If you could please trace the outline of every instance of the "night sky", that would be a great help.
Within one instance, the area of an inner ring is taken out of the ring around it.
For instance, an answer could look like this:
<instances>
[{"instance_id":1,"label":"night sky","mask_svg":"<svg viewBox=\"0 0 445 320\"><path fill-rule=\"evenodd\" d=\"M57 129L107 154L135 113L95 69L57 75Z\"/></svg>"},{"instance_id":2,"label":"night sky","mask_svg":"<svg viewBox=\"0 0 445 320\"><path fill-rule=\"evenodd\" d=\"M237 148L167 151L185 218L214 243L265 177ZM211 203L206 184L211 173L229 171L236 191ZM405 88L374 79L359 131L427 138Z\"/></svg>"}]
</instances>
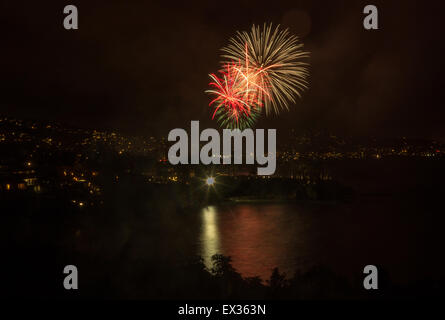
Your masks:
<instances>
[{"instance_id":1,"label":"night sky","mask_svg":"<svg viewBox=\"0 0 445 320\"><path fill-rule=\"evenodd\" d=\"M185 1L179 5L171 1L97 1L50 1L38 2L5 0L0 3L0 30L1 38L0 59L1 81L0 114L25 119L53 120L80 127L118 130L124 133L165 135L175 127L189 128L191 120L200 120L201 128L218 126L211 118L210 99L204 92L208 87L208 74L218 71L220 50L238 30L249 30L253 23L272 22L287 27L302 39L307 50L311 52L310 87L290 112L262 119L257 127L286 130L292 127L301 132L323 130L345 135L364 136L445 138L442 76L443 8L439 1L286 1L238 1L234 3L219 1L198 3ZM379 30L369 32L363 28L363 7L373 3L379 10ZM79 30L63 29L63 7L70 3L79 8Z\"/></svg>"}]
</instances>

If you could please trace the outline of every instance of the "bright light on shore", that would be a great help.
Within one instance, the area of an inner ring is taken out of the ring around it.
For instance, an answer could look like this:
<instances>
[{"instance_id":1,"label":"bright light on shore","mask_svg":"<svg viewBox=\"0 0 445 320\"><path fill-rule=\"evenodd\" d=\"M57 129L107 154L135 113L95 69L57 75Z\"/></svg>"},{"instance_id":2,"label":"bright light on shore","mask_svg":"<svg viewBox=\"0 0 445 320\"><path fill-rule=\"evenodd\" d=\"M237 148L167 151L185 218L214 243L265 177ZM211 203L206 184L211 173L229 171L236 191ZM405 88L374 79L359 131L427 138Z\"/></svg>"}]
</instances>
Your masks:
<instances>
[{"instance_id":1,"label":"bright light on shore","mask_svg":"<svg viewBox=\"0 0 445 320\"><path fill-rule=\"evenodd\" d=\"M210 186L214 185L215 181L214 177L209 177L206 179L206 183L209 187Z\"/></svg>"}]
</instances>

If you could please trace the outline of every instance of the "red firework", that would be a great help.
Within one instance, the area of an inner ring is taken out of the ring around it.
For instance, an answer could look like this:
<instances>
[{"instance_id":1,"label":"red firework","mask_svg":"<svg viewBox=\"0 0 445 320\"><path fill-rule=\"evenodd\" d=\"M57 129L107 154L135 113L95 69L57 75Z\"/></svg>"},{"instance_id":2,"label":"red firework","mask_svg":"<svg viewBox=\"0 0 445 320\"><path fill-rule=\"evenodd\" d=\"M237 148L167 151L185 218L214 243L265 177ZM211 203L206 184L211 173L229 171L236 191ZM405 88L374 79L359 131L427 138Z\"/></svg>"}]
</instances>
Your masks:
<instances>
[{"instance_id":1,"label":"red firework","mask_svg":"<svg viewBox=\"0 0 445 320\"><path fill-rule=\"evenodd\" d=\"M256 68L249 66L247 51L247 43L245 49L245 61L237 63L233 62L225 64L219 72L219 77L215 74L210 74L212 81L210 85L212 89L205 92L216 95L209 105L215 108L212 118L218 117L218 121L224 126L234 128L245 128L251 126L260 114L263 106L266 99L270 99L269 88L267 76L267 68Z\"/></svg>"},{"instance_id":2,"label":"red firework","mask_svg":"<svg viewBox=\"0 0 445 320\"><path fill-rule=\"evenodd\" d=\"M217 96L208 104L215 108L212 119L218 116L218 120L232 127L244 127L244 122L255 116L262 102L258 99L257 90L250 86L248 80L243 72L240 64L231 63L224 66L224 69L219 72L220 76L213 74L209 75L213 81L210 83L211 89L206 91Z\"/></svg>"}]
</instances>

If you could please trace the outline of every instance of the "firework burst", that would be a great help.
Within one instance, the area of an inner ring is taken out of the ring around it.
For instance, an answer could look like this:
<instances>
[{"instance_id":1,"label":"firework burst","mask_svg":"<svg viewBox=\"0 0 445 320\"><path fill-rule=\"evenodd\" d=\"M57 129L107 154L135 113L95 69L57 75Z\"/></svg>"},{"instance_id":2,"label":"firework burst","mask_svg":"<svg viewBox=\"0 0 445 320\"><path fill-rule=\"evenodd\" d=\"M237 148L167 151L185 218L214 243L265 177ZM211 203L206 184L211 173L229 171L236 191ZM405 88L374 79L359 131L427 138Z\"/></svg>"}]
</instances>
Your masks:
<instances>
[{"instance_id":1,"label":"firework burst","mask_svg":"<svg viewBox=\"0 0 445 320\"><path fill-rule=\"evenodd\" d=\"M262 101L259 98L257 84L252 80L252 76L245 73L242 65L233 62L225 65L223 69L219 71L219 76L215 74L209 74L212 81L209 86L213 87L205 92L217 96L208 104L214 108L212 119L216 118L222 127L234 129L243 129L252 126L261 112Z\"/></svg>"},{"instance_id":2,"label":"firework burst","mask_svg":"<svg viewBox=\"0 0 445 320\"><path fill-rule=\"evenodd\" d=\"M266 23L262 28L253 25L250 33L246 32L237 32L236 38L231 38L228 46L222 48L224 61L223 67L218 74L210 74L212 81L209 86L213 87L205 92L217 96L208 104L214 108L212 119L216 118L222 127L244 129L253 125L264 109L267 115L273 110L277 114L283 109L288 109L290 103L296 103L296 98L301 96L301 92L307 88L308 64L302 61L310 55L303 50L303 45L299 42L297 37L289 34L288 30L280 30L278 25L274 30L271 23L268 27Z\"/></svg>"},{"instance_id":3,"label":"firework burst","mask_svg":"<svg viewBox=\"0 0 445 320\"><path fill-rule=\"evenodd\" d=\"M289 109L289 103L296 103L296 98L301 96L301 92L307 88L308 84L307 80L309 73L307 68L308 64L301 60L309 56L308 52L303 51L303 45L296 36L289 34L288 29L280 30L279 26L273 29L271 23L268 27L265 23L262 27L253 25L250 32L237 32L236 37L230 39L228 46L222 48L223 53L222 57L227 60L226 63L234 61L239 61L244 75L250 76L250 84L255 84L254 88L257 92L257 99L262 101L267 115L273 110L277 114L283 109Z\"/></svg>"}]
</instances>

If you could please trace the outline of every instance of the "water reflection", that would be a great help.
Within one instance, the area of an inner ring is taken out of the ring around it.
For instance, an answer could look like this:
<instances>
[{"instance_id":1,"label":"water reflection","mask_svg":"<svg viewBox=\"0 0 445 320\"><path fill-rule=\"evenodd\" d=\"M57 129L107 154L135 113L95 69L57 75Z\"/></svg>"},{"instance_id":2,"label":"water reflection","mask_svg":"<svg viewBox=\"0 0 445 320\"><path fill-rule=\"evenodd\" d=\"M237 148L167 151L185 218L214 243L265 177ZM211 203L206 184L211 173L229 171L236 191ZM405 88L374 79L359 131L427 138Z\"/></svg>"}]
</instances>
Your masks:
<instances>
[{"instance_id":1,"label":"water reflection","mask_svg":"<svg viewBox=\"0 0 445 320\"><path fill-rule=\"evenodd\" d=\"M201 246L200 250L200 254L204 260L205 265L209 268L211 267L211 256L215 254L221 252L220 243L220 238L218 222L218 213L215 206L209 206L202 209L201 214L201 233L200 242Z\"/></svg>"},{"instance_id":2,"label":"water reflection","mask_svg":"<svg viewBox=\"0 0 445 320\"><path fill-rule=\"evenodd\" d=\"M279 266L282 271L293 272L296 260L303 261L306 251L309 247L305 241L308 240L306 224L300 217L295 208L284 205L276 205L272 204L262 205L240 204L220 207L210 206L203 209L201 213L200 255L207 267L211 267L211 256L217 253L231 256L235 268L245 276L259 276L266 280L270 275L272 268ZM296 245L298 249L294 250Z\"/></svg>"},{"instance_id":3,"label":"water reflection","mask_svg":"<svg viewBox=\"0 0 445 320\"><path fill-rule=\"evenodd\" d=\"M437 224L435 219L418 219L418 210L414 207L411 214L405 204L396 202L391 199L371 199L362 199L358 203L333 205L325 204L300 205L282 204L236 204L207 207L200 212L200 228L198 254L202 256L207 266L211 266L211 256L216 253L232 257L232 266L245 277L259 276L264 280L269 279L273 267L279 267L280 271L292 276L296 270L304 271L316 265L323 265L338 274L348 277L362 271L364 265L371 263L384 266L387 272L392 274L394 281L402 281L408 279L423 279L434 270L439 273L445 267L437 254L441 250L437 246L442 243L439 239L441 224ZM396 229L397 237L393 236Z\"/></svg>"}]
</instances>

